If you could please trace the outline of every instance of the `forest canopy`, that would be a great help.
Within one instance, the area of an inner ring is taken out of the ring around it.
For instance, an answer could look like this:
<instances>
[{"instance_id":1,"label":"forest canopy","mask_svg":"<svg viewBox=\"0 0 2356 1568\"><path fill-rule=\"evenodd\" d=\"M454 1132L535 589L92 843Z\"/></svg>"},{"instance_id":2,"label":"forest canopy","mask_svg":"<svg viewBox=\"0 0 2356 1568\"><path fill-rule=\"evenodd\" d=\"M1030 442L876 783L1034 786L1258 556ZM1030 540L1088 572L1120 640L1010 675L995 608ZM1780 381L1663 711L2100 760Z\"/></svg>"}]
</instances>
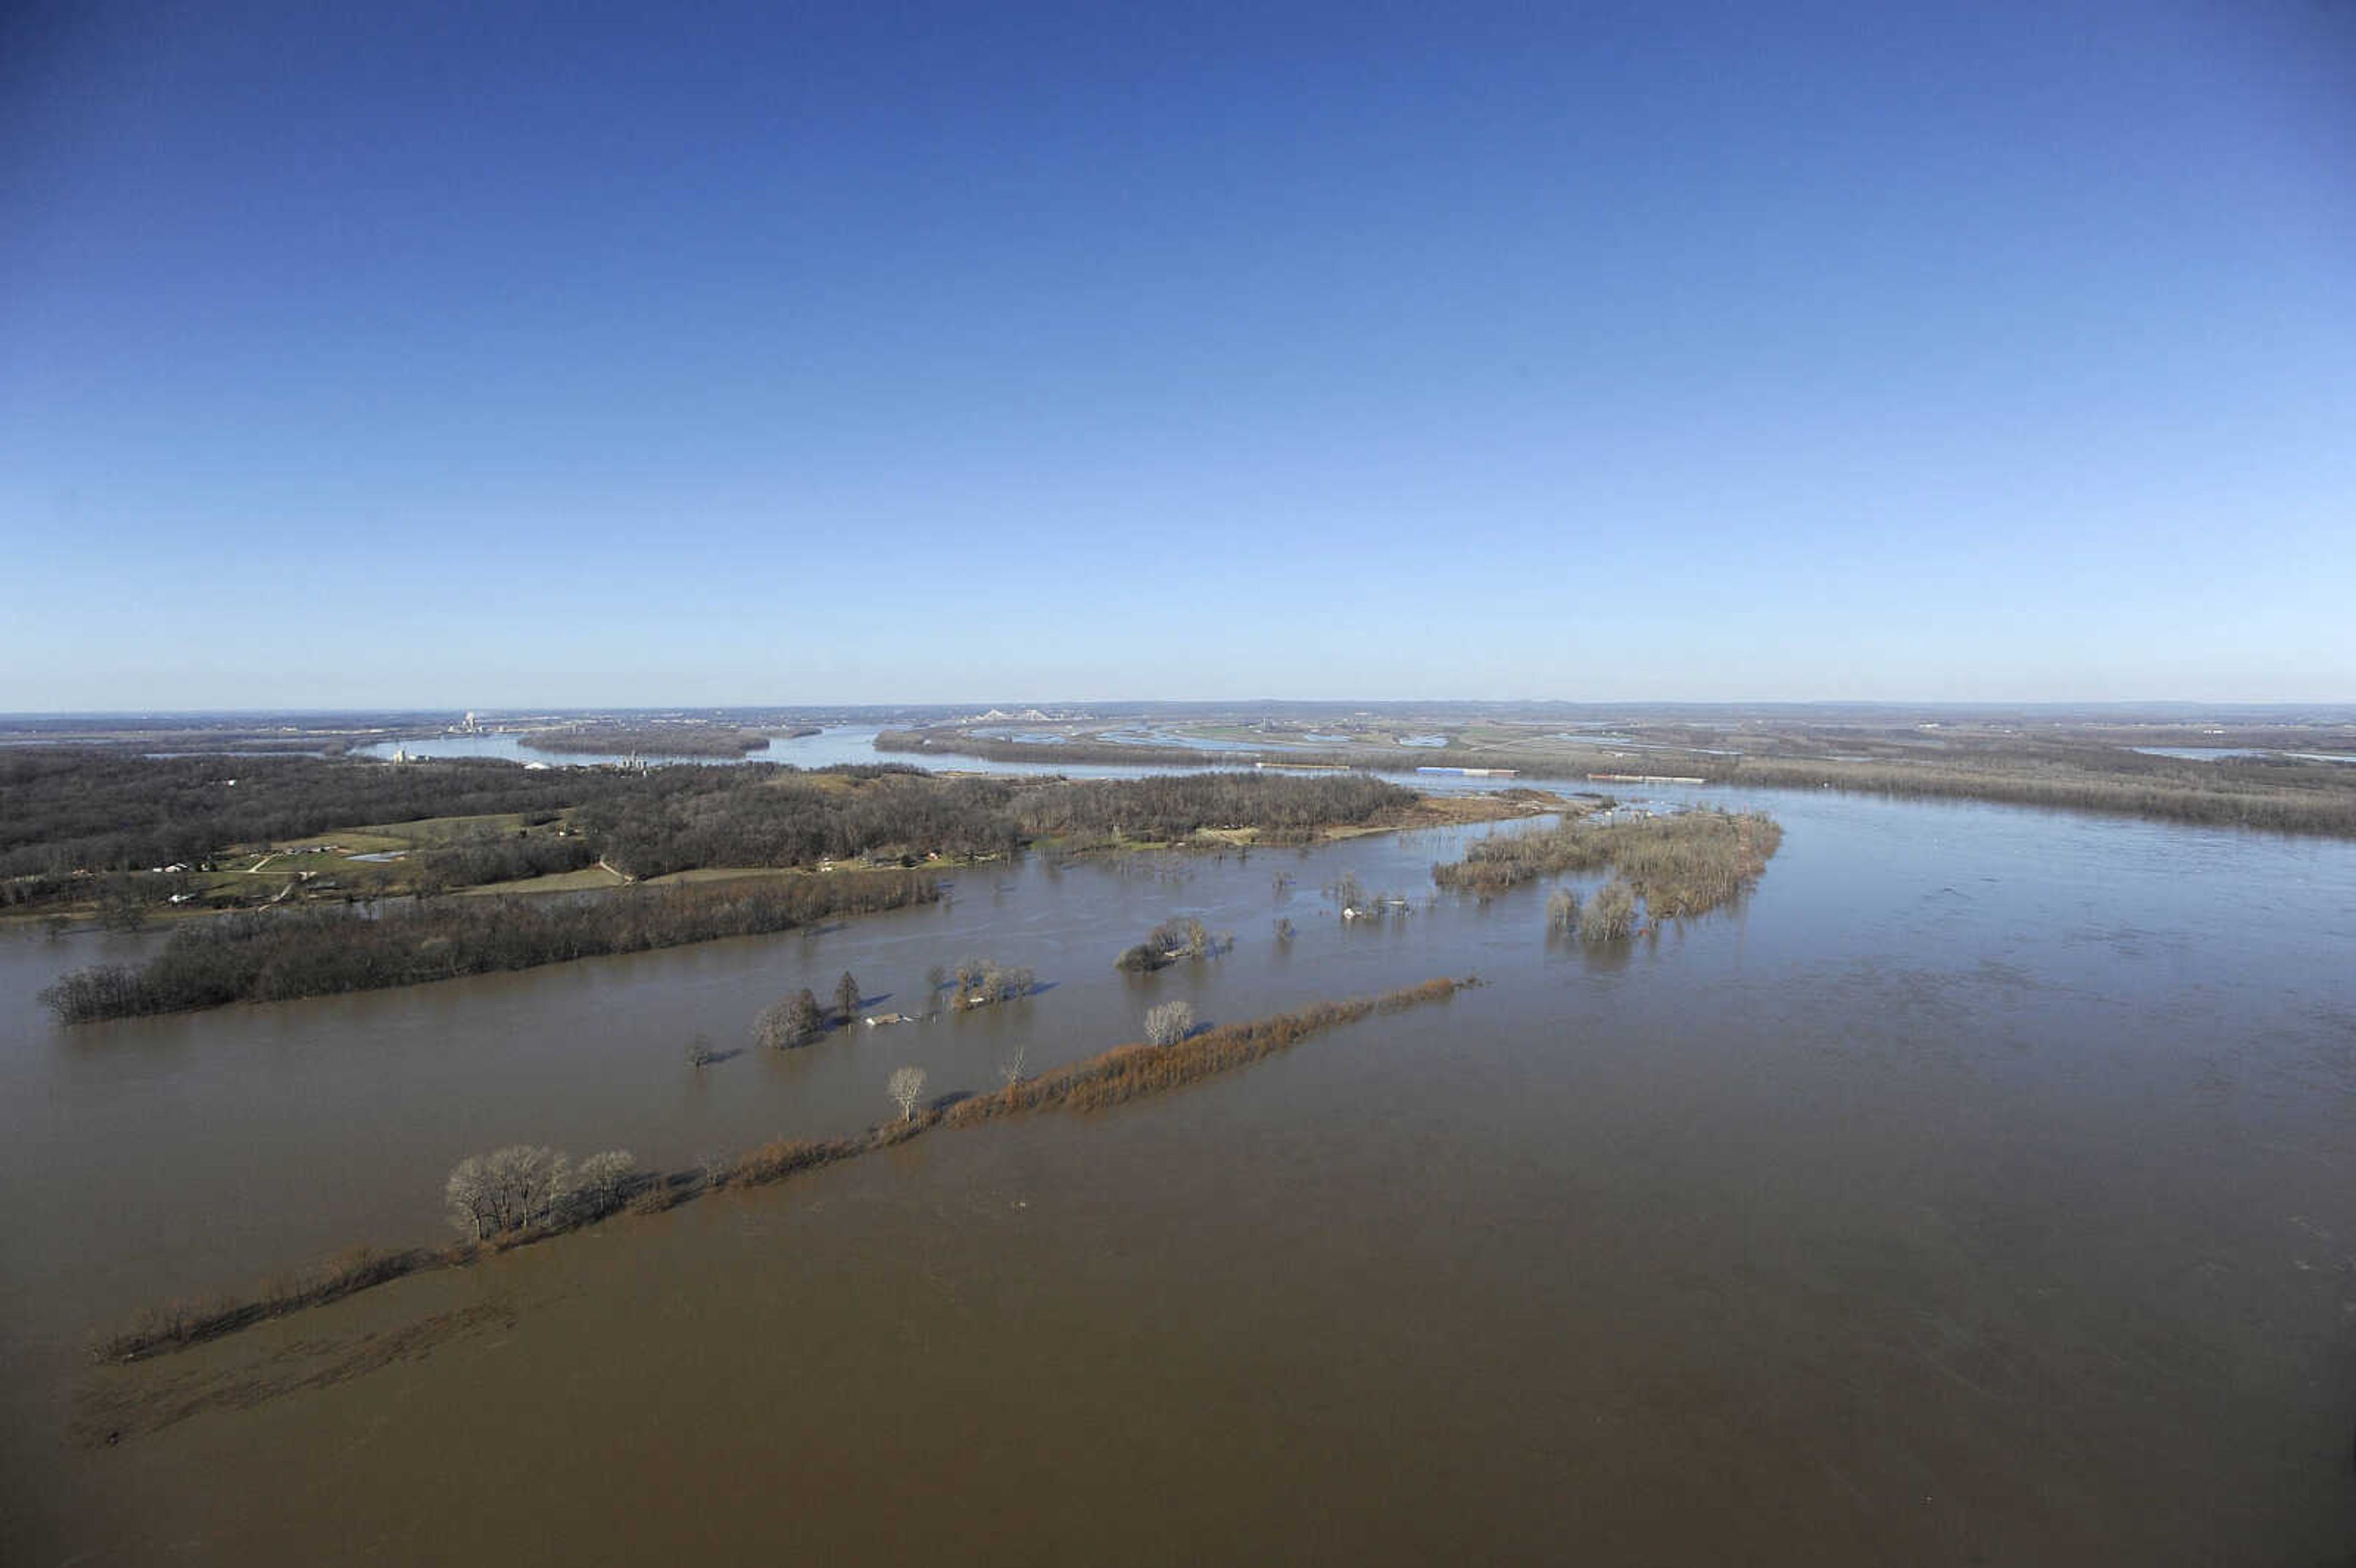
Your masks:
<instances>
[{"instance_id":1,"label":"forest canopy","mask_svg":"<svg viewBox=\"0 0 2356 1568\"><path fill-rule=\"evenodd\" d=\"M937 776L898 763L804 770L776 764L538 769L486 758L395 764L367 759L128 756L117 751L29 749L0 754L0 907L28 909L96 897L91 878L110 878L110 895L155 901L171 891L148 874L156 867L196 867L228 852L357 827L450 818L480 818L405 857L404 891L431 891L575 870L600 864L630 880L711 867L798 868L854 859L914 866L929 859L1005 857L1043 837L1072 846L1178 841L1205 830L1244 830L1266 842L1303 842L1327 827L1371 825L1416 803L1414 793L1360 774L1202 773L1117 780Z\"/></svg>"}]
</instances>

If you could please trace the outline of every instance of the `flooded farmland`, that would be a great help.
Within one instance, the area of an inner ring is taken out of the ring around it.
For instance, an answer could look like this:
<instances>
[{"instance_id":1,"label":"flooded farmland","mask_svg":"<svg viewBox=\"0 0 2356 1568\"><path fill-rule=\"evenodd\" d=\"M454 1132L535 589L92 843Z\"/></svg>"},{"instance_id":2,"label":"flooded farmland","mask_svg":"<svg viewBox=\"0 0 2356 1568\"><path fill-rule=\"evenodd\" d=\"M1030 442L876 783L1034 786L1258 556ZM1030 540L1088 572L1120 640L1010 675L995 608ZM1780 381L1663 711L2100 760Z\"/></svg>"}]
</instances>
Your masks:
<instances>
[{"instance_id":1,"label":"flooded farmland","mask_svg":"<svg viewBox=\"0 0 2356 1568\"><path fill-rule=\"evenodd\" d=\"M1486 828L1356 839L1311 852L1023 864L960 873L948 903L832 927L384 992L58 1029L33 998L55 974L155 939L0 935L0 1174L11 1217L0 1266L7 1403L0 1558L11 1563L607 1562L816 1555L830 1561L1647 1560L1792 1554L1837 1563L2342 1561L2356 1540L2356 846L1957 804L1694 792L1774 813L1784 844L1740 908L1609 947L1548 939L1543 883L1483 901L1432 894L1428 868ZM93 1371L81 1345L150 1301L243 1286L356 1242L406 1245L443 1236L441 1179L461 1156L523 1140L683 1169L773 1136L848 1134L886 1115L890 1070L922 1065L935 1092L986 1089L1016 1046L1032 1072L1140 1037L1148 1007L1183 998L1213 1023L1465 973L1488 982L1441 1005L1353 1025L1218 1082L1111 1112L952 1129L779 1186L616 1221L462 1270L419 1276L149 1364ZM846 1030L790 1054L749 1049L753 1015L790 990L854 974L873 1010L925 1011L926 969L975 955L1035 970L1032 998L923 1023ZM1112 959L1173 913L1236 935L1226 956L1133 977ZM1403 920L1349 924L1321 891L1345 874L1412 899Z\"/></svg>"}]
</instances>

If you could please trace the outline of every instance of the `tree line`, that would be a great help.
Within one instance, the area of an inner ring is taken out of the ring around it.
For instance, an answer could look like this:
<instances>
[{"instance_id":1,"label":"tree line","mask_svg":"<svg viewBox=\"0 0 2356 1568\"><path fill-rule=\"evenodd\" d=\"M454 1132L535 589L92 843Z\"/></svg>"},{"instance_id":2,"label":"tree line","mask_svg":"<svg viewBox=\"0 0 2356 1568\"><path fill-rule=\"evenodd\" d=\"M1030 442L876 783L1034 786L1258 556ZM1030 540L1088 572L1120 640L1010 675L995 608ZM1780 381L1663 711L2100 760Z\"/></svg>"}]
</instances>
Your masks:
<instances>
[{"instance_id":1,"label":"tree line","mask_svg":"<svg viewBox=\"0 0 2356 1568\"><path fill-rule=\"evenodd\" d=\"M340 906L310 906L226 915L180 927L144 965L97 965L67 975L40 997L66 1023L371 989L796 928L830 916L904 907L937 899L938 884L924 873L887 870L824 877L623 890L587 900L489 898L431 901L376 914Z\"/></svg>"},{"instance_id":2,"label":"tree line","mask_svg":"<svg viewBox=\"0 0 2356 1568\"><path fill-rule=\"evenodd\" d=\"M2356 765L2279 758L2228 759L2215 762L2150 758L2117 748L2048 748L2037 752L1998 752L1955 763L1875 762L1751 757L1704 771L1716 781L1782 787L1818 787L1900 797L1956 798L2124 816L2200 826L2235 827L2287 833L2356 837Z\"/></svg>"},{"instance_id":3,"label":"tree line","mask_svg":"<svg viewBox=\"0 0 2356 1568\"><path fill-rule=\"evenodd\" d=\"M1265 841L1304 842L1323 827L1369 825L1415 804L1415 792L1362 773L1315 773L1210 772L1128 779L1068 782L1028 790L1020 796L1022 828L1030 837L1112 835L1139 839L1177 839L1208 828L1253 828Z\"/></svg>"}]
</instances>

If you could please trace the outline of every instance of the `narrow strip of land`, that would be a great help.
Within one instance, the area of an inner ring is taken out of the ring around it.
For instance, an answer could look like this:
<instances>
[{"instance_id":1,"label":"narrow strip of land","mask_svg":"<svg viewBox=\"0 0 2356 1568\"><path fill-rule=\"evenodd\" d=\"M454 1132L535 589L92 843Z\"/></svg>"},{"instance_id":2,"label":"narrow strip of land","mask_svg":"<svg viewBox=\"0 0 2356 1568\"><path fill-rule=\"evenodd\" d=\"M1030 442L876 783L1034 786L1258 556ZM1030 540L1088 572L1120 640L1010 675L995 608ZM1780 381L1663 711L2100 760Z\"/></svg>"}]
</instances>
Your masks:
<instances>
[{"instance_id":1,"label":"narrow strip of land","mask_svg":"<svg viewBox=\"0 0 2356 1568\"><path fill-rule=\"evenodd\" d=\"M1206 1029L1170 1045L1129 1044L982 1094L950 1094L921 1108L911 1099L904 1115L852 1136L815 1140L777 1140L701 1170L666 1175L605 1173L592 1197L517 1211L514 1223L484 1238L441 1248L355 1249L241 1297L176 1303L144 1313L128 1327L94 1343L91 1354L101 1362L130 1362L187 1348L421 1272L468 1265L487 1255L599 1222L617 1211L659 1212L713 1192L776 1184L795 1175L901 1144L941 1127L967 1127L1008 1115L1060 1111L1088 1113L1173 1091L1249 1065L1326 1031L1382 1013L1393 1013L1448 999L1478 979L1436 979L1379 995L1322 1003L1252 1021Z\"/></svg>"}]
</instances>

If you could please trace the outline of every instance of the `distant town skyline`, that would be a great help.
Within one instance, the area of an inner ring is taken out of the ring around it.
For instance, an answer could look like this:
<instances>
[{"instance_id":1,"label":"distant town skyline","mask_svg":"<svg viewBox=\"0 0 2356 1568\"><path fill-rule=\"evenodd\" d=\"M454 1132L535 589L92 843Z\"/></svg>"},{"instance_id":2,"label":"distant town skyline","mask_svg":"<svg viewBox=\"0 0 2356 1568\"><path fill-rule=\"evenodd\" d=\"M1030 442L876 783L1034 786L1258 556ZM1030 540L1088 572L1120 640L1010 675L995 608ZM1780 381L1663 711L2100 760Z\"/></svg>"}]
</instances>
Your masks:
<instances>
[{"instance_id":1,"label":"distant town skyline","mask_svg":"<svg viewBox=\"0 0 2356 1568\"><path fill-rule=\"evenodd\" d=\"M1651 6L1210 9L746 7L584 15L83 5L0 20L0 517L11 581L0 633L0 711L563 708L1152 699L2330 703L2356 699L2356 7L2284 1L2050 5L2007 2L1944 15L1837 4L1679 15Z\"/></svg>"}]
</instances>

